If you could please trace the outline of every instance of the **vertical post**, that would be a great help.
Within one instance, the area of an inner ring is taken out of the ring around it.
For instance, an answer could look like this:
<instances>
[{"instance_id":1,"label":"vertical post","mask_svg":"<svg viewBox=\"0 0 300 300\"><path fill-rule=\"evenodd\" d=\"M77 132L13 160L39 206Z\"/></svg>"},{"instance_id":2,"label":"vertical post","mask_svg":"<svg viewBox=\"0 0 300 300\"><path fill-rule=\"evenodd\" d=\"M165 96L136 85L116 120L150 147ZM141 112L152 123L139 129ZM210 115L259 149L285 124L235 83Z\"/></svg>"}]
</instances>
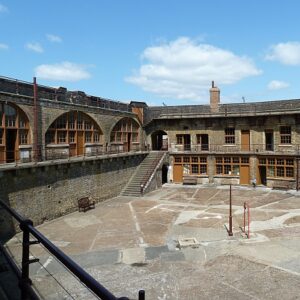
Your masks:
<instances>
[{"instance_id":1,"label":"vertical post","mask_svg":"<svg viewBox=\"0 0 300 300\"><path fill-rule=\"evenodd\" d=\"M244 233L246 233L246 212L247 206L245 205L247 205L245 201L244 203Z\"/></svg>"},{"instance_id":2,"label":"vertical post","mask_svg":"<svg viewBox=\"0 0 300 300\"><path fill-rule=\"evenodd\" d=\"M140 290L139 293L139 295L138 300L145 300L145 291L144 290Z\"/></svg>"},{"instance_id":3,"label":"vertical post","mask_svg":"<svg viewBox=\"0 0 300 300\"><path fill-rule=\"evenodd\" d=\"M22 263L21 284L21 298L22 300L29 299L28 291L28 287L31 283L31 281L29 277L29 256L30 236L29 231L27 225L29 224L33 224L31 220L25 220L20 223L20 228L23 232L22 253Z\"/></svg>"},{"instance_id":4,"label":"vertical post","mask_svg":"<svg viewBox=\"0 0 300 300\"><path fill-rule=\"evenodd\" d=\"M33 78L33 83L34 101L34 134L33 153L33 158L36 163L38 160L39 155L38 152L38 115L37 100L38 102L37 88L36 77Z\"/></svg>"},{"instance_id":5,"label":"vertical post","mask_svg":"<svg viewBox=\"0 0 300 300\"><path fill-rule=\"evenodd\" d=\"M296 161L297 166L296 167L296 189L298 192L299 188L299 158L297 158Z\"/></svg>"},{"instance_id":6,"label":"vertical post","mask_svg":"<svg viewBox=\"0 0 300 300\"><path fill-rule=\"evenodd\" d=\"M232 227L232 187L230 183L230 192L229 207L229 229L228 234L229 236L233 236Z\"/></svg>"},{"instance_id":7,"label":"vertical post","mask_svg":"<svg viewBox=\"0 0 300 300\"><path fill-rule=\"evenodd\" d=\"M248 214L248 239L250 239L250 209L249 204L247 204Z\"/></svg>"}]
</instances>

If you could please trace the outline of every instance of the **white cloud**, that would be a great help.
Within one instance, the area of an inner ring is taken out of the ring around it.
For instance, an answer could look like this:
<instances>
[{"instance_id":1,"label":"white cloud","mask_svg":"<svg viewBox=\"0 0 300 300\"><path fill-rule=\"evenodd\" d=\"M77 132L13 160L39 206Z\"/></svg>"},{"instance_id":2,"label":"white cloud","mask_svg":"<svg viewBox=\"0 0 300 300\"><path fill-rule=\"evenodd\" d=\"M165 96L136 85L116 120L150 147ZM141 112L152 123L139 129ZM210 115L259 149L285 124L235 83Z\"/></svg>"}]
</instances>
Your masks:
<instances>
[{"instance_id":1,"label":"white cloud","mask_svg":"<svg viewBox=\"0 0 300 300\"><path fill-rule=\"evenodd\" d=\"M43 47L37 42L33 42L35 43L27 43L25 46L28 50L33 51L37 53L43 53L44 51Z\"/></svg>"},{"instance_id":2,"label":"white cloud","mask_svg":"<svg viewBox=\"0 0 300 300\"><path fill-rule=\"evenodd\" d=\"M289 42L285 43L280 43L276 45L271 46L269 50L269 53L265 56L266 60L275 61L277 61L283 64L288 65L300 65L300 42Z\"/></svg>"},{"instance_id":3,"label":"white cloud","mask_svg":"<svg viewBox=\"0 0 300 300\"><path fill-rule=\"evenodd\" d=\"M182 37L174 41L156 46L146 48L143 52L142 59L146 61L134 75L124 79L128 82L140 86L143 90L165 97L180 99L200 99L206 94L211 81L214 80L217 85L221 84L232 84L246 77L258 75L262 73L254 64L250 59L244 56L239 56L229 51L210 45L201 43L186 37Z\"/></svg>"},{"instance_id":4,"label":"white cloud","mask_svg":"<svg viewBox=\"0 0 300 300\"><path fill-rule=\"evenodd\" d=\"M290 86L290 84L286 82L276 80L272 80L274 81L269 82L268 86L267 86L269 90L277 90L286 88Z\"/></svg>"},{"instance_id":5,"label":"white cloud","mask_svg":"<svg viewBox=\"0 0 300 300\"><path fill-rule=\"evenodd\" d=\"M43 79L49 80L70 81L75 82L83 79L87 79L91 77L90 73L86 70L87 66L81 65L75 63L67 62L61 62L63 63L51 64L47 64L39 65L39 66L35 68L35 71L36 77Z\"/></svg>"},{"instance_id":6,"label":"white cloud","mask_svg":"<svg viewBox=\"0 0 300 300\"><path fill-rule=\"evenodd\" d=\"M0 13L3 13L8 12L8 8L5 6L1 4L0 5Z\"/></svg>"},{"instance_id":7,"label":"white cloud","mask_svg":"<svg viewBox=\"0 0 300 300\"><path fill-rule=\"evenodd\" d=\"M8 50L9 46L7 44L1 43L0 44L0 50Z\"/></svg>"},{"instance_id":8,"label":"white cloud","mask_svg":"<svg viewBox=\"0 0 300 300\"><path fill-rule=\"evenodd\" d=\"M60 43L62 42L62 38L56 35L51 34L47 34L46 36L49 41L52 42L56 43Z\"/></svg>"}]
</instances>

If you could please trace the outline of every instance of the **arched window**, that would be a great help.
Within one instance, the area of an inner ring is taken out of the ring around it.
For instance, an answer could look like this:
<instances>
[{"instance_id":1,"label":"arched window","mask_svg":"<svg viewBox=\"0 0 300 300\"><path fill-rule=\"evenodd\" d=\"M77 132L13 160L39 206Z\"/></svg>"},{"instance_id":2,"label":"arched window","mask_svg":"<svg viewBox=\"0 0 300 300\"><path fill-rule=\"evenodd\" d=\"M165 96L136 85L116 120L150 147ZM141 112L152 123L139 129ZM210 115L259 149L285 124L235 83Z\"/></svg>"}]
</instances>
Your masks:
<instances>
[{"instance_id":1,"label":"arched window","mask_svg":"<svg viewBox=\"0 0 300 300\"><path fill-rule=\"evenodd\" d=\"M139 148L140 141L139 140L139 124L134 120L130 118L123 118L116 124L112 130L111 135L110 141L112 146L116 146L120 148L124 151L138 150Z\"/></svg>"},{"instance_id":2,"label":"arched window","mask_svg":"<svg viewBox=\"0 0 300 300\"><path fill-rule=\"evenodd\" d=\"M24 145L29 145L31 141L29 133L29 121L27 117L23 111L18 107L12 104L0 103L0 163L11 162L15 161L21 158L25 152L20 149L27 148L26 153L27 159L30 159L28 148Z\"/></svg>"},{"instance_id":3,"label":"arched window","mask_svg":"<svg viewBox=\"0 0 300 300\"><path fill-rule=\"evenodd\" d=\"M68 155L72 156L86 154L87 152L91 154L94 150L98 151L100 147L102 152L103 134L100 128L97 124L92 118L85 114L81 112L70 112L62 115L53 122L46 133L45 139L46 147L58 145L65 145L69 150Z\"/></svg>"}]
</instances>

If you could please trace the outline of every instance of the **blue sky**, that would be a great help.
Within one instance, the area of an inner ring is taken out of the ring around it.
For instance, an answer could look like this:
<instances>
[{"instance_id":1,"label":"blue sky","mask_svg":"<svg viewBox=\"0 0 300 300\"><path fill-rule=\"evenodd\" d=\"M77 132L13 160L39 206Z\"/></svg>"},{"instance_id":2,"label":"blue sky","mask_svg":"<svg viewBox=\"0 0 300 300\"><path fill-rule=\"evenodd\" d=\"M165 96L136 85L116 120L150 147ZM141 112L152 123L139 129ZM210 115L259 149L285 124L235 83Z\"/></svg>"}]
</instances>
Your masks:
<instances>
[{"instance_id":1,"label":"blue sky","mask_svg":"<svg viewBox=\"0 0 300 300\"><path fill-rule=\"evenodd\" d=\"M64 86L71 90L80 90L92 95L123 101L145 101L150 105L205 104L209 102L208 92L212 79L221 90L221 103L243 102L242 96L246 102L300 98L300 32L299 21L300 1L257 1L217 0L213 1L189 0L182 1L168 0L105 0L74 1L0 0L0 75L30 81L33 76L37 76L38 83L57 87Z\"/></svg>"}]
</instances>

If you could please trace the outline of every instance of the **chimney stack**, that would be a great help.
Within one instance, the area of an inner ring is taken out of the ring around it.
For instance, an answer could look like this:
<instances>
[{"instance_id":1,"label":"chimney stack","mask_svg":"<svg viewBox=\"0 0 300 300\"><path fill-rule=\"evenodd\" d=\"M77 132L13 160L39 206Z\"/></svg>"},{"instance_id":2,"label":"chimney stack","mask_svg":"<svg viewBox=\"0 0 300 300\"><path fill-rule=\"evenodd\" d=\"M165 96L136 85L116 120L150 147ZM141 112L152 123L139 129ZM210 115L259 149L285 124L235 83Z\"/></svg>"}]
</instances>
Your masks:
<instances>
[{"instance_id":1,"label":"chimney stack","mask_svg":"<svg viewBox=\"0 0 300 300\"><path fill-rule=\"evenodd\" d=\"M219 111L220 97L220 92L219 88L215 87L214 82L213 80L212 82L212 86L210 90L210 104L211 112L217 112Z\"/></svg>"}]
</instances>

